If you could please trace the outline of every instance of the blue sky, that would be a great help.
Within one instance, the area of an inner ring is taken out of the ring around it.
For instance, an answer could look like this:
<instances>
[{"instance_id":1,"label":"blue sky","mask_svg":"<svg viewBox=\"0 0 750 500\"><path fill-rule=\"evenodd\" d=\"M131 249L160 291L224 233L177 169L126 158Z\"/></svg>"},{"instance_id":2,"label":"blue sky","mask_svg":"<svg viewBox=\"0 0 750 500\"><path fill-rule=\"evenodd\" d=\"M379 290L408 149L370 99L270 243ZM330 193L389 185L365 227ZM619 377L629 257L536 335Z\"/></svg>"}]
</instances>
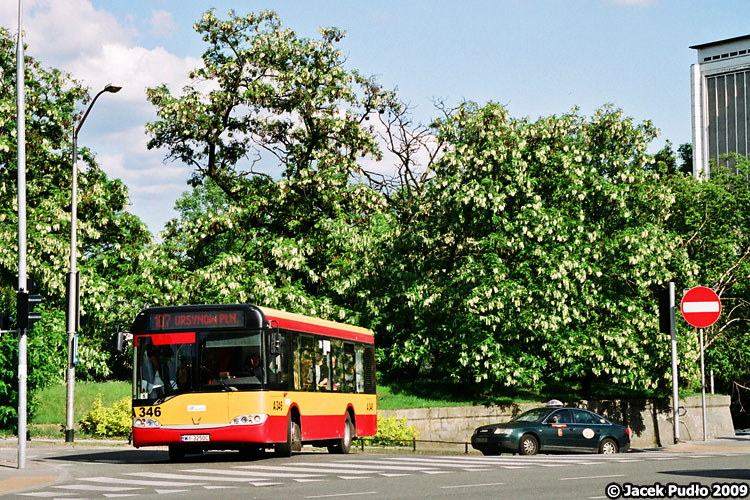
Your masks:
<instances>
[{"instance_id":1,"label":"blue sky","mask_svg":"<svg viewBox=\"0 0 750 500\"><path fill-rule=\"evenodd\" d=\"M156 234L173 215L174 200L187 188L188 166L162 162L163 152L147 151L143 125L155 117L145 98L145 87L165 82L176 91L187 82L186 73L198 64L204 45L191 26L212 5L222 17L230 7L241 13L271 8L279 13L285 25L302 36L315 37L319 26L335 26L349 33L341 47L348 57L347 66L376 77L383 86L398 89L401 99L413 105L417 119L427 121L437 114L431 105L434 98L452 105L464 100L495 101L506 105L512 116L533 118L566 112L577 105L586 116L605 103L611 103L638 120L651 119L662 133L651 149L658 150L668 138L675 146L692 140L690 108L690 65L696 62L696 53L688 46L750 33L750 2L746 0L549 0L375 1L337 0L255 1L131 0L24 0L24 27L29 55L69 72L98 92L108 81L124 86L120 94L102 96L82 129L78 142L93 149L108 175L121 178L130 189L131 209ZM0 24L17 32L17 0L0 1Z\"/></svg>"}]
</instances>

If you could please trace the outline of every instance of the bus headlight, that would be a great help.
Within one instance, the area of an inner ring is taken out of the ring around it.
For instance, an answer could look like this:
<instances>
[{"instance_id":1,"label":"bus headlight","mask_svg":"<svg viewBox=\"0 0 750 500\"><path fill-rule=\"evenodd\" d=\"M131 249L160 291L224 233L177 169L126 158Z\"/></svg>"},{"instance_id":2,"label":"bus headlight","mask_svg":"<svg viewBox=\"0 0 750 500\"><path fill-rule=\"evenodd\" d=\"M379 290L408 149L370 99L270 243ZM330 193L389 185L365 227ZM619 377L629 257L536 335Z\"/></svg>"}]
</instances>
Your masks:
<instances>
[{"instance_id":1,"label":"bus headlight","mask_svg":"<svg viewBox=\"0 0 750 500\"><path fill-rule=\"evenodd\" d=\"M249 414L235 417L231 421L231 425L258 425L264 423L269 416L265 414Z\"/></svg>"},{"instance_id":2,"label":"bus headlight","mask_svg":"<svg viewBox=\"0 0 750 500\"><path fill-rule=\"evenodd\" d=\"M157 428L161 426L160 422L158 420L150 418L137 418L133 420L133 428Z\"/></svg>"}]
</instances>

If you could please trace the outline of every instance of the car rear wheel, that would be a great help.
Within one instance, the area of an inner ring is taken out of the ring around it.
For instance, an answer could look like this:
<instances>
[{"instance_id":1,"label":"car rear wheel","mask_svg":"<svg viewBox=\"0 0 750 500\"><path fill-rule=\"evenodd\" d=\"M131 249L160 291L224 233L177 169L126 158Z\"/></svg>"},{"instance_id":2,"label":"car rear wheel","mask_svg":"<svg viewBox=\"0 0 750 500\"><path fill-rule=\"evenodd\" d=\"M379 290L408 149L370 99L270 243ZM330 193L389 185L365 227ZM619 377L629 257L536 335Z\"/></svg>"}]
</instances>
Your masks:
<instances>
[{"instance_id":1,"label":"car rear wheel","mask_svg":"<svg viewBox=\"0 0 750 500\"><path fill-rule=\"evenodd\" d=\"M599 449L599 453L604 454L614 454L618 453L618 445L614 440L610 438L605 438L602 442Z\"/></svg>"},{"instance_id":2,"label":"car rear wheel","mask_svg":"<svg viewBox=\"0 0 750 500\"><path fill-rule=\"evenodd\" d=\"M521 439L519 445L519 453L522 455L533 455L537 454L539 449L539 445L538 441L534 436L530 434L525 434Z\"/></svg>"}]
</instances>

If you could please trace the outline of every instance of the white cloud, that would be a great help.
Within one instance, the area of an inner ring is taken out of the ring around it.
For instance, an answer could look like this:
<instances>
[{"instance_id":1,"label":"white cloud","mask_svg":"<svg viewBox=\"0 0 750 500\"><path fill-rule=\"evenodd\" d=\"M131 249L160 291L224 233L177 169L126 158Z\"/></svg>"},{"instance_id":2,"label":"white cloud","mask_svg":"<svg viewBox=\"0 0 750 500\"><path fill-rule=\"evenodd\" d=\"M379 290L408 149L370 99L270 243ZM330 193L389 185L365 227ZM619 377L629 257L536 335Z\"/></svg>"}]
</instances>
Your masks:
<instances>
[{"instance_id":1,"label":"white cloud","mask_svg":"<svg viewBox=\"0 0 750 500\"><path fill-rule=\"evenodd\" d=\"M119 98L126 100L131 104L136 103L150 110L152 106L146 102L145 89L165 83L172 88L179 88L188 83L187 73L202 62L197 58L180 58L159 47L150 50L141 47L118 44L103 44L98 53L71 61L67 67L71 72L82 80L94 90L102 88L108 81L123 86Z\"/></svg>"},{"instance_id":2,"label":"white cloud","mask_svg":"<svg viewBox=\"0 0 750 500\"><path fill-rule=\"evenodd\" d=\"M97 52L102 42L129 44L132 38L133 31L119 23L111 14L94 8L89 0L27 0L24 4L23 29L25 34L24 39L29 54L40 59L48 66L58 66L65 62L75 58L84 58ZM17 3L12 1L4 1L0 7L0 17L11 31L17 32Z\"/></svg>"},{"instance_id":3,"label":"white cloud","mask_svg":"<svg viewBox=\"0 0 750 500\"><path fill-rule=\"evenodd\" d=\"M39 60L43 66L59 68L91 88L92 96L110 82L123 87L116 96L103 98L87 123L80 145L90 147L97 155L97 161L110 178L120 178L128 188L132 205L128 210L140 217L154 233L159 231L165 222L174 216L174 202L187 187L185 182L191 169L179 163L163 164L164 151L148 151L144 124L155 119L154 110L146 100L145 89L165 83L172 89L177 91L188 82L187 73L202 63L199 58L179 57L160 47L149 49L135 43L142 38L134 27L137 21L130 15L119 19L105 11L96 9L89 0L24 0L23 24L27 54ZM151 34L167 39L176 32L177 26L171 14L163 10L153 10L149 23ZM17 33L18 6L17 1L0 1L0 22L13 34Z\"/></svg>"},{"instance_id":4,"label":"white cloud","mask_svg":"<svg viewBox=\"0 0 750 500\"><path fill-rule=\"evenodd\" d=\"M149 23L151 28L150 33L156 37L166 39L171 39L178 29L177 23L175 21L173 16L170 12L163 10L152 10L152 16Z\"/></svg>"}]
</instances>

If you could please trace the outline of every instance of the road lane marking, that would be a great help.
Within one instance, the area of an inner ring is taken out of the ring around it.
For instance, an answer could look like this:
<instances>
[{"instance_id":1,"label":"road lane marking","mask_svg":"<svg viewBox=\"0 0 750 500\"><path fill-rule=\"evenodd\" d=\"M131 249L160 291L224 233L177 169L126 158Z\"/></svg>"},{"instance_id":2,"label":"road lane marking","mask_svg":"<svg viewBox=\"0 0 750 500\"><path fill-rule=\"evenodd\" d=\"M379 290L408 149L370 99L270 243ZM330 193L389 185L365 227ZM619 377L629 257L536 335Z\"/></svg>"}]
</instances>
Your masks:
<instances>
[{"instance_id":1,"label":"road lane marking","mask_svg":"<svg viewBox=\"0 0 750 500\"><path fill-rule=\"evenodd\" d=\"M377 494L377 491L371 491L367 492L360 492L346 493L332 494L322 495L310 496L304 497L308 499L327 498L339 497L354 496L368 495Z\"/></svg>"},{"instance_id":2,"label":"road lane marking","mask_svg":"<svg viewBox=\"0 0 750 500\"><path fill-rule=\"evenodd\" d=\"M444 486L440 487L443 489L462 488L481 487L488 486L503 485L506 483L502 482L497 482L495 483L490 483L472 484L460 485Z\"/></svg>"},{"instance_id":3,"label":"road lane marking","mask_svg":"<svg viewBox=\"0 0 750 500\"><path fill-rule=\"evenodd\" d=\"M578 480L597 479L608 478L621 477L625 477L625 475L623 474L617 474L613 475L590 476L560 478L559 481L574 480Z\"/></svg>"}]
</instances>

